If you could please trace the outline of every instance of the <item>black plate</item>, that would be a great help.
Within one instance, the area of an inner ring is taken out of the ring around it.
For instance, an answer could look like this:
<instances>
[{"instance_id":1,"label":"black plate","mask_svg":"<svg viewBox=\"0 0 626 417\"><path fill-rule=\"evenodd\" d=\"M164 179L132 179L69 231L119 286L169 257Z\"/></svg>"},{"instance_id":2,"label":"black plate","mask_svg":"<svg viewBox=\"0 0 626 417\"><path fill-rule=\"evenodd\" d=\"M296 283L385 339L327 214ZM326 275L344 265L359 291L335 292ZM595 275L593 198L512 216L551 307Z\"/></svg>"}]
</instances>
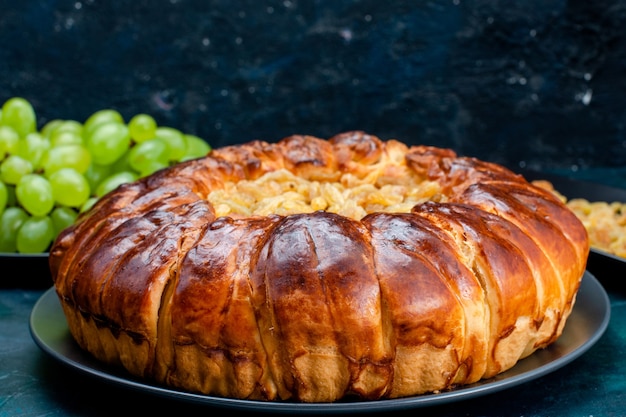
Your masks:
<instances>
[{"instance_id":1,"label":"black plate","mask_svg":"<svg viewBox=\"0 0 626 417\"><path fill-rule=\"evenodd\" d=\"M560 368L578 358L596 343L606 330L610 319L610 303L606 292L592 274L585 272L574 308L561 336L554 344L522 360L511 369L493 378L445 392L390 400L303 404L290 402L267 402L231 399L188 393L153 384L133 377L119 369L100 363L79 348L70 335L66 320L54 289L47 290L34 306L30 318L30 332L36 344L45 352L65 365L91 376L126 388L133 389L167 398L214 407L242 410L279 413L283 412L310 413L354 413L402 410L443 404L465 400L507 389L543 376Z\"/></svg>"},{"instance_id":2,"label":"black plate","mask_svg":"<svg viewBox=\"0 0 626 417\"><path fill-rule=\"evenodd\" d=\"M49 288L53 283L50 272L48 262L48 253L34 254L4 253L0 252L0 267L3 272L0 281L0 288L42 289Z\"/></svg>"},{"instance_id":3,"label":"black plate","mask_svg":"<svg viewBox=\"0 0 626 417\"><path fill-rule=\"evenodd\" d=\"M593 202L598 201L626 203L626 189L618 188L583 180L579 180L559 175L535 171L517 171L521 174L528 180L537 180L542 179L550 181L553 184L554 188L569 199L578 198L583 198ZM607 290L623 290L622 276L626 273L626 259L596 248L591 248L587 264L587 270L594 274Z\"/></svg>"}]
</instances>

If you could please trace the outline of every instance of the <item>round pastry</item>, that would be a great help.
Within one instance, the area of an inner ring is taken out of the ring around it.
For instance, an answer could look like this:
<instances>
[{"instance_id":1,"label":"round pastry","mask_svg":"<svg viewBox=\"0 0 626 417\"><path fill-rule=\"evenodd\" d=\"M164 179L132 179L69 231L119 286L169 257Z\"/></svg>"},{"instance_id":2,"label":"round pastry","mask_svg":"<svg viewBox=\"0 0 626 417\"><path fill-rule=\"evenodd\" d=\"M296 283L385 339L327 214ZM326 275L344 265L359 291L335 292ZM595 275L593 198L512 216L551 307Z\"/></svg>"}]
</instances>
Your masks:
<instances>
[{"instance_id":1,"label":"round pastry","mask_svg":"<svg viewBox=\"0 0 626 417\"><path fill-rule=\"evenodd\" d=\"M50 251L50 268L71 333L79 345L100 361L120 365L133 375L183 390L238 399L313 402L330 402L342 399L376 400L435 392L493 377L559 338L572 307L585 269L589 246L586 228L558 198L499 165L457 155L451 150L425 146L407 146L396 140L385 141L362 132L348 132L326 139L296 135L274 143L259 141L216 149L204 158L181 163L110 192L57 239Z\"/></svg>"}]
</instances>

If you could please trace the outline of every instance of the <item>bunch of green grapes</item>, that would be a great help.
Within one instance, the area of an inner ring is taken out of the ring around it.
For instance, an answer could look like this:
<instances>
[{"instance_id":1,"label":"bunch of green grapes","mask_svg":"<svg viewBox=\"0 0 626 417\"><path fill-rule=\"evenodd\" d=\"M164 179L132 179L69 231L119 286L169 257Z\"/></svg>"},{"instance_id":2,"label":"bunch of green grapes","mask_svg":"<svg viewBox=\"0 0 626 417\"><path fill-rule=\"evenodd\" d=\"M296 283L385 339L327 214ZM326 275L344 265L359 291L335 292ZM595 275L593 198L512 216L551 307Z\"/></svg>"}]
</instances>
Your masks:
<instances>
[{"instance_id":1,"label":"bunch of green grapes","mask_svg":"<svg viewBox=\"0 0 626 417\"><path fill-rule=\"evenodd\" d=\"M0 253L44 253L61 230L74 223L80 213L87 210L102 196L123 183L131 182L179 162L204 156L210 151L210 146L202 139L170 127L159 126L153 117L143 113L135 115L127 123L118 111L111 109L98 110L83 123L73 120L52 120L38 130L35 111L29 101L20 97L14 97L5 101L0 110Z\"/></svg>"}]
</instances>

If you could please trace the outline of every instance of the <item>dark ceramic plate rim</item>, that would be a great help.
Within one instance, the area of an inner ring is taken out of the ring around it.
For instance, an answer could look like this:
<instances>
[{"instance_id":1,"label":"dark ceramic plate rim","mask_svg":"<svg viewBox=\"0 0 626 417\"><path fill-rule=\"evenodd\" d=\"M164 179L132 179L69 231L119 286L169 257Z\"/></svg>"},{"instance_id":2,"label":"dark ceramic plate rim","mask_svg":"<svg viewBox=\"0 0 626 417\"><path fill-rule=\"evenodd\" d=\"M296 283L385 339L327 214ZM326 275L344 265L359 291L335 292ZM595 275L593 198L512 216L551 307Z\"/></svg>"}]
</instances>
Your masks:
<instances>
[{"instance_id":1,"label":"dark ceramic plate rim","mask_svg":"<svg viewBox=\"0 0 626 417\"><path fill-rule=\"evenodd\" d=\"M48 289L35 304L30 315L29 329L33 340L43 351L62 363L83 373L126 388L133 389L163 397L227 409L284 413L296 412L309 413L344 413L393 411L437 405L469 399L507 389L543 376L568 364L589 350L604 334L610 319L610 303L606 291L593 275L587 271L584 275L574 308L561 337L552 345L522 360L513 368L494 378L441 393L389 400L305 404L285 402L267 402L230 399L184 392L140 381L119 370L98 362L79 348L71 337L59 301L53 288Z\"/></svg>"}]
</instances>

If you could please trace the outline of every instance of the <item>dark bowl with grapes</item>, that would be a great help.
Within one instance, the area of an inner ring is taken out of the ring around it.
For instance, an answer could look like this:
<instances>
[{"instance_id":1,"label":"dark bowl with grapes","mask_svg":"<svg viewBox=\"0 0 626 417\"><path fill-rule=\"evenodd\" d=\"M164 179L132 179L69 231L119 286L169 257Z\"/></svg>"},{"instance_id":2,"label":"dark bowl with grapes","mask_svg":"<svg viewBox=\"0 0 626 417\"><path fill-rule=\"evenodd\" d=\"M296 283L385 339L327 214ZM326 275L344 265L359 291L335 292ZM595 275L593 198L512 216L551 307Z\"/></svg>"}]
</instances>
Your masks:
<instances>
[{"instance_id":1,"label":"dark bowl with grapes","mask_svg":"<svg viewBox=\"0 0 626 417\"><path fill-rule=\"evenodd\" d=\"M212 147L201 138L172 127L158 124L154 117L145 113L138 113L127 119L117 110L108 108L95 111L84 122L71 119L59 119L47 114L46 122L42 124L30 102L22 97L11 97L0 105L0 270L0 288L47 288L53 285L48 261L50 244L60 232L74 223L81 212L89 210L96 200L123 183L130 182L176 163L205 156Z\"/></svg>"}]
</instances>

